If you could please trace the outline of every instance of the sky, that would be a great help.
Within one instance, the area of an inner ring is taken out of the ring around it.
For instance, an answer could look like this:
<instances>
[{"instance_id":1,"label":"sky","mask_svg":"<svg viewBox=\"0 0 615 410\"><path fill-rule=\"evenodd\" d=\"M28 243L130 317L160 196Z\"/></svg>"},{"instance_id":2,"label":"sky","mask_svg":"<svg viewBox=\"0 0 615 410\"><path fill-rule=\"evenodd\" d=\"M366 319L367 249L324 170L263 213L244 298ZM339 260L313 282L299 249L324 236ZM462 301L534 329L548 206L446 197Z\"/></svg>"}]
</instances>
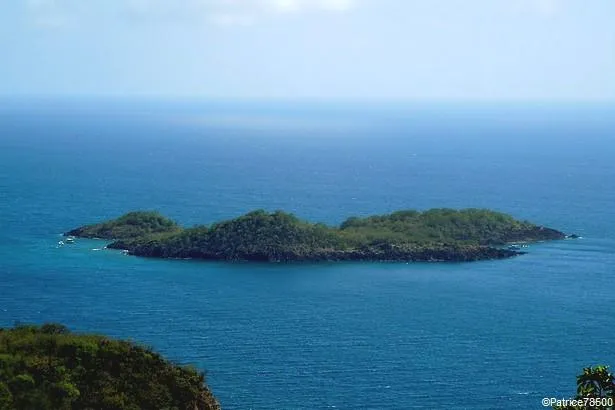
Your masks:
<instances>
[{"instance_id":1,"label":"sky","mask_svg":"<svg viewBox=\"0 0 615 410\"><path fill-rule=\"evenodd\" d=\"M0 96L100 96L232 99L468 101L615 101L615 0L0 0Z\"/></svg>"}]
</instances>

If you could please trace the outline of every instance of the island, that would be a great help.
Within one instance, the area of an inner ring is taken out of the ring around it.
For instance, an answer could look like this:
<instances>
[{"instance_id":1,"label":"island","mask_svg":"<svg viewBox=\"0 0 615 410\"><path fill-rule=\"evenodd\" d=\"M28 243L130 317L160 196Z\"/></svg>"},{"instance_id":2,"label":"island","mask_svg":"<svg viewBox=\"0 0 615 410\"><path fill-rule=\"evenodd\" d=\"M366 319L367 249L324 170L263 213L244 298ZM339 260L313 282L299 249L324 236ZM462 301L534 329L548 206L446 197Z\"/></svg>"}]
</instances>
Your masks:
<instances>
[{"instance_id":1,"label":"island","mask_svg":"<svg viewBox=\"0 0 615 410\"><path fill-rule=\"evenodd\" d=\"M170 409L219 410L220 406L205 383L205 375L193 368L173 364L151 349L128 341L116 340L100 335L71 333L64 325L51 323L39 326L31 325L20 325L13 328L0 328L0 409Z\"/></svg>"},{"instance_id":2,"label":"island","mask_svg":"<svg viewBox=\"0 0 615 410\"><path fill-rule=\"evenodd\" d=\"M178 224L154 211L139 211L135 212L130 212L116 219L109 221L93 225L85 226L71 230L63 235L75 237L105 239L109 240L122 239L138 238L156 234L162 234L177 233L182 230Z\"/></svg>"},{"instance_id":3,"label":"island","mask_svg":"<svg viewBox=\"0 0 615 410\"><path fill-rule=\"evenodd\" d=\"M304 221L292 214L281 211L269 212L262 210L253 211L237 218L212 224L185 228L156 212L150 211L131 212L114 220L85 226L66 232L67 236L104 239L113 241L106 248L123 250L129 254L143 257L229 261L300 262L320 262L324 261L459 262L509 258L525 253L515 244L566 239L567 235L557 230L516 219L506 214L484 209L456 209L439 208L424 211L408 210L367 217L350 217L338 226L332 226Z\"/></svg>"}]
</instances>

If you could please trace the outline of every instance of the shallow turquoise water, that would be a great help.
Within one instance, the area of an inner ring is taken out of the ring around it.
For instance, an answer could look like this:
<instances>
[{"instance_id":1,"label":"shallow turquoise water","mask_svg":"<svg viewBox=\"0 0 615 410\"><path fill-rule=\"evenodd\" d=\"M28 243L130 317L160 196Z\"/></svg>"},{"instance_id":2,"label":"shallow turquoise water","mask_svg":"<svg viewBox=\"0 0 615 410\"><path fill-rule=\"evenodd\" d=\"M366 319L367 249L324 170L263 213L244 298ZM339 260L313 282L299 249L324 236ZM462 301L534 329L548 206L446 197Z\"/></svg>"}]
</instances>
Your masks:
<instances>
[{"instance_id":1,"label":"shallow turquoise water","mask_svg":"<svg viewBox=\"0 0 615 410\"><path fill-rule=\"evenodd\" d=\"M600 363L615 364L614 337L615 196L614 180L615 128L611 107L396 107L391 109L188 105L172 104L125 106L99 103L39 105L5 102L0 107L0 323L59 321L78 331L93 331L143 341L182 363L192 363L207 371L209 383L225 409L404 408L517 409L541 408L540 398L574 394L574 376L583 366ZM582 240L533 245L528 255L509 260L466 264L346 264L294 265L227 264L139 259L103 249L99 241L80 240L76 245L57 248L58 234L83 223L109 218L134 209L157 209L187 225L235 216L255 208L286 209L310 219L336 224L350 215L439 206L492 208L584 236Z\"/></svg>"}]
</instances>

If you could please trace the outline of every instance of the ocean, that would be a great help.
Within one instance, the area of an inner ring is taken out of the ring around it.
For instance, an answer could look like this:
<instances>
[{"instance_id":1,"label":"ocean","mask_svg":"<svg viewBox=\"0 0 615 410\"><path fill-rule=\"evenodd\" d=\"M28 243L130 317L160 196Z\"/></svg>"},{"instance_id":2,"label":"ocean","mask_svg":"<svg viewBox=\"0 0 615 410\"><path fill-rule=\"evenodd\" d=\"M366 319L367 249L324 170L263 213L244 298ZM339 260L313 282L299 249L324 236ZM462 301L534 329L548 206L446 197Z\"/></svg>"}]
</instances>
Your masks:
<instances>
[{"instance_id":1,"label":"ocean","mask_svg":"<svg viewBox=\"0 0 615 410\"><path fill-rule=\"evenodd\" d=\"M17 323L61 322L77 332L94 332L134 340L155 348L177 363L194 365L206 372L208 384L225 409L539 409L542 397L569 397L575 394L575 378L585 365L615 364L615 162L615 106L604 104L367 104L347 103L152 101L5 99L0 101L0 327L10 327ZM285 210L312 221L336 224L348 217L434 207L489 208L584 237L580 239L531 245L528 254L507 260L466 263L367 263L271 264L151 260L102 249L104 242L79 239L74 246L57 247L61 232L134 210L155 209L187 226L235 217L254 209Z\"/></svg>"}]
</instances>

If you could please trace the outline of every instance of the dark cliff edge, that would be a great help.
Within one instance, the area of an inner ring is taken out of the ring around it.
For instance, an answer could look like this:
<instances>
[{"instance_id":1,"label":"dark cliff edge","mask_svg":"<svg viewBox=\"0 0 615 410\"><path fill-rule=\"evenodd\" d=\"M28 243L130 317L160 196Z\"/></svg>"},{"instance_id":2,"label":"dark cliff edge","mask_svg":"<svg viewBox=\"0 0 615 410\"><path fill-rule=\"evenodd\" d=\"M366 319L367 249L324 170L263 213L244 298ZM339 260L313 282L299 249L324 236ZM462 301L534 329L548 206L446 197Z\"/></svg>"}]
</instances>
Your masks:
<instances>
[{"instance_id":1,"label":"dark cliff edge","mask_svg":"<svg viewBox=\"0 0 615 410\"><path fill-rule=\"evenodd\" d=\"M422 212L410 210L362 218L352 217L335 227L307 222L282 211L269 212L257 210L236 218L211 225L182 228L174 222L154 212L132 212L117 219L72 230L65 235L113 240L108 248L126 250L129 254L144 257L230 261L289 262L349 261L436 262L460 262L508 258L526 253L519 250L506 248L506 244L558 240L571 237L557 230L517 220L507 214L481 209L433 209Z\"/></svg>"}]
</instances>

